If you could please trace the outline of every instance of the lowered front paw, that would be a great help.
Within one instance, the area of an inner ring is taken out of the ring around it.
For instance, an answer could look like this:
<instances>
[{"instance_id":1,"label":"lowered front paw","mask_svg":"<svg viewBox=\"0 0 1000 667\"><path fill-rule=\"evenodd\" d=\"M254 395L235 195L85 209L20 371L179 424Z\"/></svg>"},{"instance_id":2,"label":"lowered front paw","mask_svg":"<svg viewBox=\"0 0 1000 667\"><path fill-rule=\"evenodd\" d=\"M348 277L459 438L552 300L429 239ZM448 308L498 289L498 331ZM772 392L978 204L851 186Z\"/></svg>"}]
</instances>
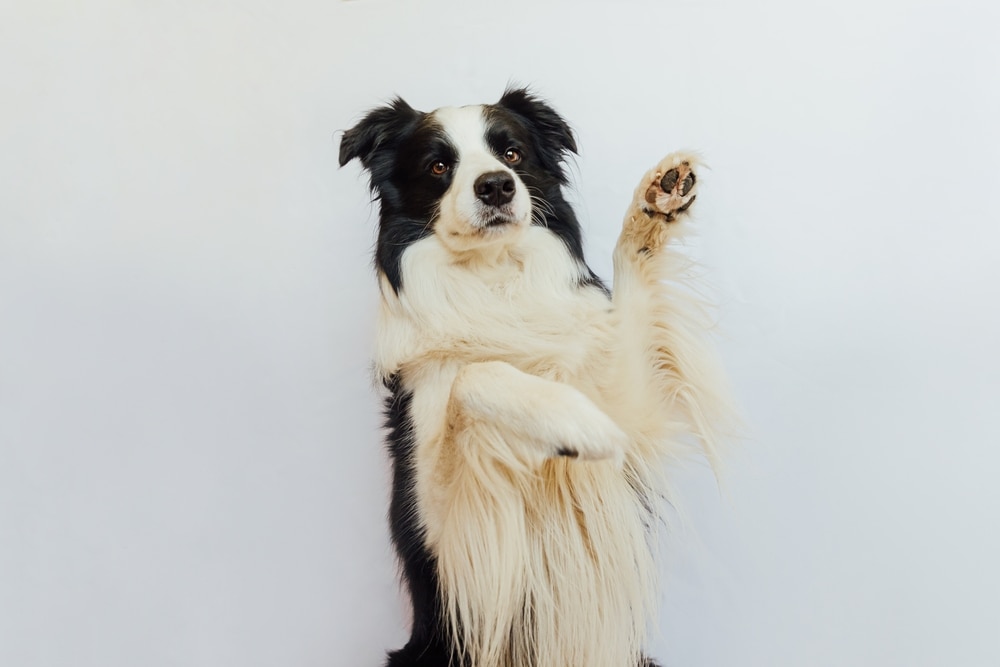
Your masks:
<instances>
[{"instance_id":1,"label":"lowered front paw","mask_svg":"<svg viewBox=\"0 0 1000 667\"><path fill-rule=\"evenodd\" d=\"M619 467L623 464L629 438L617 425L614 421L581 394L576 404L553 416L551 439L552 448L551 456L575 458L585 461L609 460Z\"/></svg>"}]
</instances>

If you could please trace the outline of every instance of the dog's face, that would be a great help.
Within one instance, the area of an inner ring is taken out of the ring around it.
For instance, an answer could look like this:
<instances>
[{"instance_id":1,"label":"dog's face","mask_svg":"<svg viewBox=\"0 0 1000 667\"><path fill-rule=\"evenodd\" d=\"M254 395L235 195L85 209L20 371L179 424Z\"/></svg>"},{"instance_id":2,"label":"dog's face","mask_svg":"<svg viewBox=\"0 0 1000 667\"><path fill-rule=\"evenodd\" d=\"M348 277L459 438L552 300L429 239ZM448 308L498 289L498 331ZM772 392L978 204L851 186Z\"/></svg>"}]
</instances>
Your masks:
<instances>
[{"instance_id":1,"label":"dog's face","mask_svg":"<svg viewBox=\"0 0 1000 667\"><path fill-rule=\"evenodd\" d=\"M380 200L380 227L376 259L378 267L396 291L400 289L399 261L407 246L434 233L444 247L460 255L515 241L519 233L532 222L559 229L567 227L578 246L579 229L559 190L566 180L561 164L566 153L577 149L568 124L551 108L524 90L510 90L494 105L441 108L431 113L418 112L400 99L370 112L361 122L343 135L340 148L340 165L358 157L371 176L371 187Z\"/></svg>"},{"instance_id":2,"label":"dog's face","mask_svg":"<svg viewBox=\"0 0 1000 667\"><path fill-rule=\"evenodd\" d=\"M427 154L431 156L426 171L441 180L446 189L439 201L439 210L434 223L435 232L446 246L458 252L498 242L530 223L531 203L526 186L513 168L524 160L524 150L530 138L515 125L507 123L489 123L484 107L441 108L429 116L439 138L432 141Z\"/></svg>"}]
</instances>

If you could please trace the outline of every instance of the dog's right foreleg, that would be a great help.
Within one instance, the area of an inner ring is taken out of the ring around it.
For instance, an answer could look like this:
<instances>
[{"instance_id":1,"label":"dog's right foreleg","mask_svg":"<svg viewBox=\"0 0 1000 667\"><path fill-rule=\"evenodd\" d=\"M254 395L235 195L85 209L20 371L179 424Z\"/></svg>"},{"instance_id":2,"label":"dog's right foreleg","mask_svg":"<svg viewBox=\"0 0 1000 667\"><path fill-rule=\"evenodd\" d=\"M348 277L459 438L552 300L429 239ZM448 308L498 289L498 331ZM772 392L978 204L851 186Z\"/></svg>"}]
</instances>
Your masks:
<instances>
[{"instance_id":1,"label":"dog's right foreleg","mask_svg":"<svg viewBox=\"0 0 1000 667\"><path fill-rule=\"evenodd\" d=\"M575 525L574 500L556 485L546 497L547 477L563 466L616 466L613 475L619 474L629 438L593 401L573 387L525 373L506 363L493 361L467 364L454 372L441 370L434 383L423 383L423 391L435 383L437 397L421 396L420 381L412 405L417 420L439 415L437 434L418 445L416 460L420 514L428 547L435 557L452 645L460 647L475 665L504 665L514 635L521 637L520 651L526 650L524 625L534 603L529 598L545 588L539 582L548 581L544 557L538 553L537 535L556 529L532 524L540 513L566 511L565 525ZM580 552L579 560L586 561L585 536L581 533L559 549ZM568 463L551 459L577 459ZM595 469L593 475L609 472Z\"/></svg>"},{"instance_id":2,"label":"dog's right foreleg","mask_svg":"<svg viewBox=\"0 0 1000 667\"><path fill-rule=\"evenodd\" d=\"M468 364L459 371L452 385L447 411L448 425L452 435L463 451L455 453L464 458L491 458L515 468L539 463L545 459L563 456L585 460L611 460L621 464L628 438L618 426L586 396L573 387L525 373L504 362L494 361ZM475 434L486 436L478 439Z\"/></svg>"}]
</instances>

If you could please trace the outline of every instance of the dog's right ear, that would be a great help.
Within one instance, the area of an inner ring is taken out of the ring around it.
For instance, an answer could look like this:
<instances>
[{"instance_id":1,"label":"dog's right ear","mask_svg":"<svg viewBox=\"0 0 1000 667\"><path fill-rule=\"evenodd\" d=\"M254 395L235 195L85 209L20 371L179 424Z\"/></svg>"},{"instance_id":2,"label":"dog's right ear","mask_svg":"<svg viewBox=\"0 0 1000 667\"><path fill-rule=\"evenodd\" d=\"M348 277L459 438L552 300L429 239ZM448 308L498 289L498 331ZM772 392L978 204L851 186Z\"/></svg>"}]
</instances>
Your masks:
<instances>
[{"instance_id":1,"label":"dog's right ear","mask_svg":"<svg viewBox=\"0 0 1000 667\"><path fill-rule=\"evenodd\" d=\"M577 153L577 145L574 135L567 122L547 103L535 95L528 88L508 86L497 104L519 115L531 124L537 136L557 151Z\"/></svg>"},{"instance_id":2,"label":"dog's right ear","mask_svg":"<svg viewBox=\"0 0 1000 667\"><path fill-rule=\"evenodd\" d=\"M397 97L386 106L373 109L356 125L345 132L341 139L339 153L339 165L343 166L354 158L359 158L366 169L370 169L373 157L379 149L391 145L420 114L402 99Z\"/></svg>"}]
</instances>

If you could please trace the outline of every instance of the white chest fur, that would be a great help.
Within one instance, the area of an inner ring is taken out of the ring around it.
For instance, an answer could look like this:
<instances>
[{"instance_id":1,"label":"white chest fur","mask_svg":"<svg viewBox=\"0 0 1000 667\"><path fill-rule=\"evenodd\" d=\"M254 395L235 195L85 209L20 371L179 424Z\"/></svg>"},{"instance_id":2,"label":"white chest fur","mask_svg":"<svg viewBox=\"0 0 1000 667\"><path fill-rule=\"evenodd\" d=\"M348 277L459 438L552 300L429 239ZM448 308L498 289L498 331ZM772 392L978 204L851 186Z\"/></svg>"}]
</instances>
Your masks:
<instances>
[{"instance_id":1,"label":"white chest fur","mask_svg":"<svg viewBox=\"0 0 1000 667\"><path fill-rule=\"evenodd\" d=\"M408 248L402 260L403 290L398 297L385 285L376 355L376 368L386 376L430 357L447 358L463 363L486 360L503 360L529 373L565 381L576 376L583 367L594 362L592 353L610 333L611 303L598 288L580 289L579 282L585 269L572 259L561 240L543 227L526 228L518 243L508 248L490 263L474 260L467 263L459 261L432 236Z\"/></svg>"}]
</instances>

